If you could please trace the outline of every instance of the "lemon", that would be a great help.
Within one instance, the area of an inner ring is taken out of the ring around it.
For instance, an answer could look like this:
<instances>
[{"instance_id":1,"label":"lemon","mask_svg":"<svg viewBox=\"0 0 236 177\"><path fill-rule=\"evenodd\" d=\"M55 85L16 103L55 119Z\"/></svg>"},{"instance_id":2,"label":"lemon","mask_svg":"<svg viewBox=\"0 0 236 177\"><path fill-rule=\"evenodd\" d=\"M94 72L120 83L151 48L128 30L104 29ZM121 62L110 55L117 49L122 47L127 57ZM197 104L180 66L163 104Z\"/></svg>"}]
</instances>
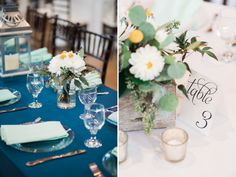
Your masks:
<instances>
[{"instance_id":1,"label":"lemon","mask_svg":"<svg viewBox=\"0 0 236 177\"><path fill-rule=\"evenodd\" d=\"M131 42L137 44L135 43L140 43L143 39L143 33L139 30L135 30L131 32L129 38L129 39Z\"/></svg>"}]
</instances>

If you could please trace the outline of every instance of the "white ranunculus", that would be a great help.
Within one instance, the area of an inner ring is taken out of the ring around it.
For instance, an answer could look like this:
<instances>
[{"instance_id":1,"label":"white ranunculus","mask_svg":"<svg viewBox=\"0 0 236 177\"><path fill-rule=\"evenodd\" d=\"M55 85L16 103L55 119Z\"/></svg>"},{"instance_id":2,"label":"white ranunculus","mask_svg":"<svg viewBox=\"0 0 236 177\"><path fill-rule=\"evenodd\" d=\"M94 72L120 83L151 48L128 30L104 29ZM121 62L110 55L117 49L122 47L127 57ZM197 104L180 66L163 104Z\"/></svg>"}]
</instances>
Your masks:
<instances>
[{"instance_id":1,"label":"white ranunculus","mask_svg":"<svg viewBox=\"0 0 236 177\"><path fill-rule=\"evenodd\" d=\"M61 68L65 68L70 69L77 73L78 74L85 69L86 69L85 65L85 61L81 58L79 54L76 54L71 52L67 52L65 55L65 58L62 59L61 56L63 54L56 55L56 56L52 58L48 67L49 71L54 74L59 75L57 76L61 75ZM70 55L71 53L71 57Z\"/></svg>"},{"instance_id":2,"label":"white ranunculus","mask_svg":"<svg viewBox=\"0 0 236 177\"><path fill-rule=\"evenodd\" d=\"M131 58L130 58L129 62L132 66L130 69L130 71L135 77L140 79L144 81L152 80L156 78L160 73L163 69L164 65L164 59L161 55L159 51L154 47L149 45L147 45L144 47L138 48L136 52L131 54Z\"/></svg>"},{"instance_id":3,"label":"white ranunculus","mask_svg":"<svg viewBox=\"0 0 236 177\"><path fill-rule=\"evenodd\" d=\"M164 42L168 35L168 34L165 29L161 29L157 31L155 35L155 39L160 43Z\"/></svg>"}]
</instances>

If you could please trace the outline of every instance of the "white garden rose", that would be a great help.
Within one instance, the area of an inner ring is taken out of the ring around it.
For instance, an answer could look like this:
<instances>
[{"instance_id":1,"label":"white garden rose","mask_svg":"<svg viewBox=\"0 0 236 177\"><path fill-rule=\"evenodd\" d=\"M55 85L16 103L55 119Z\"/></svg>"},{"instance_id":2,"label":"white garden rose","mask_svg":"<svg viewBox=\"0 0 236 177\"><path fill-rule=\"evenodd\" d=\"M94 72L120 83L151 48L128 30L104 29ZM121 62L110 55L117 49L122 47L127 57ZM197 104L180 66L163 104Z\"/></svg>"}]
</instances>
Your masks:
<instances>
[{"instance_id":1,"label":"white garden rose","mask_svg":"<svg viewBox=\"0 0 236 177\"><path fill-rule=\"evenodd\" d=\"M61 76L61 68L65 68L70 69L77 73L78 74L84 70L86 69L85 64L85 63L84 59L79 56L81 55L71 52L65 52L65 51L60 54L53 57L49 64L48 68L50 72L59 76L60 74Z\"/></svg>"},{"instance_id":2,"label":"white garden rose","mask_svg":"<svg viewBox=\"0 0 236 177\"><path fill-rule=\"evenodd\" d=\"M130 69L130 71L135 77L140 79L144 81L152 80L156 78L160 73L163 69L164 65L164 59L161 55L159 51L154 47L149 45L147 45L144 47L138 48L136 52L131 54L131 58L130 58L129 62L132 66Z\"/></svg>"}]
</instances>

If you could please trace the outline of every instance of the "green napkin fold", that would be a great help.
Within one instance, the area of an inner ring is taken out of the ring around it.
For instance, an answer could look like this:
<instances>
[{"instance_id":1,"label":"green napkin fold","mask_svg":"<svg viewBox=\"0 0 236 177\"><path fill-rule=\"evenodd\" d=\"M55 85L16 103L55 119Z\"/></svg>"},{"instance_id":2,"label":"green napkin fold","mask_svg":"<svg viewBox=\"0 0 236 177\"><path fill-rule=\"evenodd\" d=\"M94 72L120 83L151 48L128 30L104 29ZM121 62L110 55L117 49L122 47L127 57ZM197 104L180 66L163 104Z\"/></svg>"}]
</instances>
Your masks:
<instances>
[{"instance_id":1,"label":"green napkin fold","mask_svg":"<svg viewBox=\"0 0 236 177\"><path fill-rule=\"evenodd\" d=\"M13 99L13 98L17 98L16 97L10 90L6 89L1 89L0 92L0 102L1 102Z\"/></svg>"},{"instance_id":2,"label":"green napkin fold","mask_svg":"<svg viewBox=\"0 0 236 177\"><path fill-rule=\"evenodd\" d=\"M31 52L31 62L34 63L40 62L43 61L47 61L51 59L52 58L52 54L48 53L48 49L45 47L43 48L42 48L35 50ZM28 64L29 58L28 59L28 55L26 52L25 54L21 54L20 57L20 61L25 64Z\"/></svg>"},{"instance_id":3,"label":"green napkin fold","mask_svg":"<svg viewBox=\"0 0 236 177\"><path fill-rule=\"evenodd\" d=\"M18 125L2 125L0 131L2 140L8 145L16 144L21 143L25 143L43 141L54 140L63 138L68 136L68 135L67 131L63 128L62 124L58 121L47 121L49 122L45 122L33 124L23 125L24 124Z\"/></svg>"},{"instance_id":4,"label":"green napkin fold","mask_svg":"<svg viewBox=\"0 0 236 177\"><path fill-rule=\"evenodd\" d=\"M88 85L82 84L82 86L84 89L95 86L102 84L102 79L101 81L100 73L97 71L93 71L88 73L83 77L86 79L88 83ZM76 89L79 90L79 88Z\"/></svg>"},{"instance_id":5,"label":"green napkin fold","mask_svg":"<svg viewBox=\"0 0 236 177\"><path fill-rule=\"evenodd\" d=\"M115 156L117 157L117 147L116 147L112 149L111 153Z\"/></svg>"},{"instance_id":6,"label":"green napkin fold","mask_svg":"<svg viewBox=\"0 0 236 177\"><path fill-rule=\"evenodd\" d=\"M117 112L114 112L108 116L108 119L114 122L117 122Z\"/></svg>"}]
</instances>

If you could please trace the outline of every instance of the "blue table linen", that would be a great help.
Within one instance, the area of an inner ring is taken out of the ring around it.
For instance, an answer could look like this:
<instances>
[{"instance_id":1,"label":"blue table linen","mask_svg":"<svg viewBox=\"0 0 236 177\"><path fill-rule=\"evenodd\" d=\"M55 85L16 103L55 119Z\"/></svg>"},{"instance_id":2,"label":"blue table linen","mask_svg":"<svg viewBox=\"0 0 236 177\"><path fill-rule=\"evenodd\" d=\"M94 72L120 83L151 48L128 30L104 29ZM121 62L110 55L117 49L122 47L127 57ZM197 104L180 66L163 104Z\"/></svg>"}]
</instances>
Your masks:
<instances>
[{"instance_id":1,"label":"blue table linen","mask_svg":"<svg viewBox=\"0 0 236 177\"><path fill-rule=\"evenodd\" d=\"M17 124L32 121L37 117L41 116L43 121L56 120L69 127L75 132L75 138L72 144L66 148L55 152L43 153L39 153L35 154L18 151L7 145L2 141L0 141L0 177L90 177L92 174L89 169L88 165L93 162L97 163L99 167L106 177L110 176L105 170L102 165L102 158L105 154L107 152L117 146L117 127L106 122L103 128L98 132L97 137L102 140L103 145L101 148L95 149L89 149L84 146L84 140L90 137L89 131L84 126L82 120L79 119L79 115L84 112L84 108L77 97L77 104L76 108L69 110L63 110L56 107L56 93L51 89L44 88L42 92L39 96L39 100L43 105L43 107L39 109L28 109L23 111L1 114L0 115L0 125L7 124ZM15 89L21 92L22 96L21 100L16 104L9 106L0 108L0 110L28 105L28 103L32 102L32 97L27 90L25 85L26 83L26 77L24 76L0 79L0 86L2 86ZM31 167L25 166L25 162L53 155L69 152L78 149L86 149L88 153L81 155L48 162L37 166ZM97 102L104 104L105 107L110 107L117 104L117 92L103 85L98 88L99 92L110 91L109 95L98 96Z\"/></svg>"}]
</instances>

